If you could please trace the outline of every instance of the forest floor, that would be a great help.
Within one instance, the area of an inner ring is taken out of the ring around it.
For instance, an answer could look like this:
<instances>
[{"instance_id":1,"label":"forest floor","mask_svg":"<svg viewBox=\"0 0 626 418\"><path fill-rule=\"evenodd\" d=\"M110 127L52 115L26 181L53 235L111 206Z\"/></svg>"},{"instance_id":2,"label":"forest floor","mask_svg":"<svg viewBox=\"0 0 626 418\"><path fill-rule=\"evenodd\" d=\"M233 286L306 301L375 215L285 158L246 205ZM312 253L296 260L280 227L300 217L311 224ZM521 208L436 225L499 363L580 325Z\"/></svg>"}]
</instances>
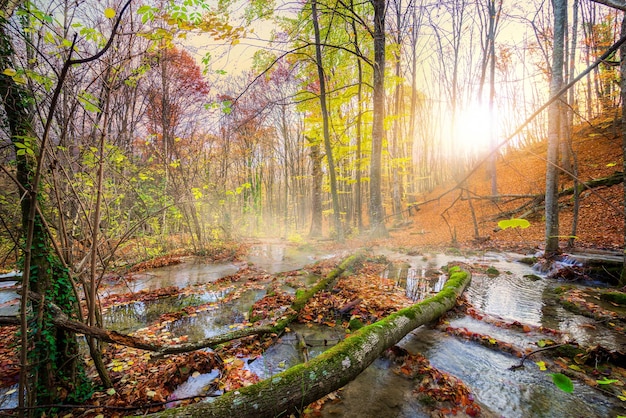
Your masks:
<instances>
[{"instance_id":1,"label":"forest floor","mask_svg":"<svg viewBox=\"0 0 626 418\"><path fill-rule=\"evenodd\" d=\"M534 204L533 199L545 193L546 159L546 143L538 143L523 149L510 151L497 159L497 189L500 199L493 199L487 164L483 164L467 178L462 188L457 185L458 181L451 181L416 199L419 211L411 210L410 225L392 229L387 244L408 248L434 246L438 247L463 246L482 249L513 250L524 253L535 251L544 247L545 227L543 201ZM561 247L565 246L570 236L575 236L574 246L579 249L592 249L614 251L620 250L624 244L624 214L623 210L624 190L622 183L608 187L599 187L583 190L581 194L577 230L572 235L572 228L574 204L572 194L560 198L561 210L559 216ZM574 130L573 147L580 182L609 177L622 169L622 141L619 129L619 119L596 120L593 125L579 126ZM498 220L522 217L531 222L527 229L513 228L504 230L498 229ZM574 182L571 176L562 174L560 178L560 191L572 187ZM472 215L472 206L476 222L476 228Z\"/></svg>"},{"instance_id":2,"label":"forest floor","mask_svg":"<svg viewBox=\"0 0 626 418\"><path fill-rule=\"evenodd\" d=\"M509 152L497 162L499 200L491 199L491 183L485 167L479 169L465 181L463 191L452 181L417 199L419 209L397 226L390 228L390 238L368 241L356 237L340 245L327 241L318 244L334 248L357 248L376 246L399 249L408 253L426 248L451 249L509 250L531 255L542 248L544 240L543 210L539 202L514 211L545 192L545 144L536 144L529 148ZM89 417L119 416L162 409L166 403L187 403L195 400L172 399L173 389L188 378L219 369L219 378L212 383L215 391L232 390L255 383L259 379L245 367L243 359L259 355L280 337L274 334L263 337L249 337L220 347L216 354L199 351L154 360L144 351L110 344L105 353L107 368L115 383L115 388L95 392L82 408L63 411L62 416ZM349 329L350 318L357 318L366 325L412 303L401 290L379 283L385 260L368 260L354 275L339 280L333 292L321 292L299 313L298 322ZM623 247L623 186L618 184L610 187L599 187L582 192L578 227L574 244L579 249L617 251ZM462 382L431 367L426 359L394 347L384 355L398 363L396 372L421 382L418 392L436 402L430 404L433 416L480 416L481 409ZM581 181L608 177L622 167L621 140L616 124L608 120L577 129L573 146ZM544 359L549 367L593 386L611 386L613 395L626 403L626 368L624 354L588 351L556 352L558 357ZM185 336L174 338L166 331L167 324L183 316L193 316L205 310L218 309L221 302L190 306L164 315L133 334L149 341L165 345L185 343ZM578 289L565 289L560 297L564 304L623 332L626 322L623 310L611 311L589 301L588 295ZM225 298L234 299L247 289L272 285L273 277L249 266L210 285L216 288L235 289ZM11 327L1 327L0 337L6 344L0 345L0 388L15 385L18 369L17 346L6 342L14 339L17 331ZM103 300L104 308L127 303L203 291L201 287L181 289L173 287L156 291L122 294ZM267 296L256 302L251 311L266 319L290 305L291 297L269 291ZM455 330L445 331L521 357L528 353L484 335L470 334ZM499 327L517 327L526 332L542 332L545 336L540 347L557 344L558 330L537 330L525 324L497 321ZM561 235L571 235L573 201L570 195L561 199ZM498 220L522 216L531 222L527 229L498 229ZM594 358L617 355L612 374L598 375ZM136 266L140 270L180 262L179 255L171 255ZM337 265L338 259L328 259L308 269L321 276ZM212 258L243 259L245 247L229 248ZM473 307L461 302L455 313L488 320ZM336 309L356 301L348 317L338 318ZM307 407L307 414L315 416L324 400ZM573 182L563 177L561 189L571 187ZM247 320L233 327L251 327ZM90 368L89 374L96 379L96 372ZM133 404L140 409L124 410ZM478 266L473 266L477 273L484 274ZM324 401L335 401L333 394ZM292 272L293 277L306 273ZM445 321L438 324L445 330Z\"/></svg>"}]
</instances>

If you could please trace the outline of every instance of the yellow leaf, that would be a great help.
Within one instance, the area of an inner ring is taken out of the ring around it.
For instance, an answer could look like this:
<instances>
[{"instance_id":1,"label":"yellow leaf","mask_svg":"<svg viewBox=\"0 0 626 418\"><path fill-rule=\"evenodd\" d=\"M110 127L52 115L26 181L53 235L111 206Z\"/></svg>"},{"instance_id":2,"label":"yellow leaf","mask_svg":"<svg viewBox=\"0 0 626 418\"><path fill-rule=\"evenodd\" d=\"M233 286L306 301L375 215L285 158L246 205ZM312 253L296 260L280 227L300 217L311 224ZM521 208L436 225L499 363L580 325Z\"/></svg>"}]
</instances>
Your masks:
<instances>
[{"instance_id":1,"label":"yellow leaf","mask_svg":"<svg viewBox=\"0 0 626 418\"><path fill-rule=\"evenodd\" d=\"M152 390L149 390L146 392L146 396L150 397L154 397L156 394L156 392Z\"/></svg>"},{"instance_id":2,"label":"yellow leaf","mask_svg":"<svg viewBox=\"0 0 626 418\"><path fill-rule=\"evenodd\" d=\"M104 14L107 19L111 19L115 17L116 13L117 12L113 9L111 8L107 8L104 10Z\"/></svg>"},{"instance_id":3,"label":"yellow leaf","mask_svg":"<svg viewBox=\"0 0 626 418\"><path fill-rule=\"evenodd\" d=\"M572 364L568 366L571 369L577 371L582 371L582 369L578 366L574 364Z\"/></svg>"},{"instance_id":4,"label":"yellow leaf","mask_svg":"<svg viewBox=\"0 0 626 418\"><path fill-rule=\"evenodd\" d=\"M14 69L12 68L8 68L3 71L3 74L11 77L15 76L17 73L18 72Z\"/></svg>"},{"instance_id":5,"label":"yellow leaf","mask_svg":"<svg viewBox=\"0 0 626 418\"><path fill-rule=\"evenodd\" d=\"M192 375L193 378L196 378L201 374L197 371L195 371Z\"/></svg>"},{"instance_id":6,"label":"yellow leaf","mask_svg":"<svg viewBox=\"0 0 626 418\"><path fill-rule=\"evenodd\" d=\"M535 363L540 367L538 368L542 371L548 370L547 369L544 361L539 361Z\"/></svg>"}]
</instances>

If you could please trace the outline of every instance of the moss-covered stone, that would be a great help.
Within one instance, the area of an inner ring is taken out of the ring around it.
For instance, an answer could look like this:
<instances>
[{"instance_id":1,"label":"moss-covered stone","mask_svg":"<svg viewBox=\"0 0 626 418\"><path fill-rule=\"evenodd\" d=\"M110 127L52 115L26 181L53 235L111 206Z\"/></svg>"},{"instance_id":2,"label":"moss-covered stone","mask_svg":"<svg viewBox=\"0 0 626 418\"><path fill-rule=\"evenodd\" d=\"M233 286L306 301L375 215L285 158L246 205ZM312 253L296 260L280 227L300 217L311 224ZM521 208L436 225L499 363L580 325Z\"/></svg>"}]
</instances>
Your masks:
<instances>
[{"instance_id":1,"label":"moss-covered stone","mask_svg":"<svg viewBox=\"0 0 626 418\"><path fill-rule=\"evenodd\" d=\"M486 273L489 277L496 277L500 275L499 269L498 271L494 266L489 266L491 267L487 268Z\"/></svg>"}]
</instances>

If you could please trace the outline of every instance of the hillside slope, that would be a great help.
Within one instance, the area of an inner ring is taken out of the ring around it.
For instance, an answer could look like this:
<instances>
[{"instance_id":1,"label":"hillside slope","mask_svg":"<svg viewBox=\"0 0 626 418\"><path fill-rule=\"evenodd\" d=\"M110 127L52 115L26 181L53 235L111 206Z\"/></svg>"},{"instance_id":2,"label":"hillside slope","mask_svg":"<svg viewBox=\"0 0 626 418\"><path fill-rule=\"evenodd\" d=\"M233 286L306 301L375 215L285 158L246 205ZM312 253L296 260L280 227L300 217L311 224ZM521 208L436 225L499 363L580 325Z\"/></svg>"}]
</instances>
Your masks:
<instances>
[{"instance_id":1,"label":"hillside slope","mask_svg":"<svg viewBox=\"0 0 626 418\"><path fill-rule=\"evenodd\" d=\"M462 244L503 249L529 250L544 247L544 206L535 206L536 212L528 213L528 208L519 212L514 216L524 216L532 225L526 229L497 230L498 219L509 219L508 211L517 208L531 199L514 199L503 197L497 202L487 199L472 199L480 240L474 240L474 226L467 191L462 196L459 187L439 198L443 193L454 188L456 182L451 182L438 188L423 198L419 211L411 216L413 222L408 230L392 234L395 240L405 241L410 246ZM623 185L619 184L611 187L602 187L582 192L575 246L583 248L616 249L623 247ZM621 137L618 128L619 120L605 120L594 124L577 127L574 133L573 146L578 162L580 180L587 181L612 175L622 167ZM498 192L500 196L515 195L539 195L545 193L546 151L545 142L527 148L508 153L499 159L497 166ZM468 180L467 187L474 197L488 197L491 193L490 180L484 163ZM573 202L572 196L561 197L560 233L563 237L561 244L565 245L572 228ZM560 182L561 190L573 186L573 180L563 175Z\"/></svg>"}]
</instances>

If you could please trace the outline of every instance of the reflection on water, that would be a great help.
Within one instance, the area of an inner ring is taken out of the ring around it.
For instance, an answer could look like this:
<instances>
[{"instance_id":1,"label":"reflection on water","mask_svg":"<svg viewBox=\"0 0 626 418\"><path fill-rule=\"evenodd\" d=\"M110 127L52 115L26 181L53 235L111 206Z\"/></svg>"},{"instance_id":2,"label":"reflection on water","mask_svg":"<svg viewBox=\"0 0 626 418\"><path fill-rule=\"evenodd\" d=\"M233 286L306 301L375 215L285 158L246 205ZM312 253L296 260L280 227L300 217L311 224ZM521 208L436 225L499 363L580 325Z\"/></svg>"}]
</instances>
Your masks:
<instances>
[{"instance_id":1,"label":"reflection on water","mask_svg":"<svg viewBox=\"0 0 626 418\"><path fill-rule=\"evenodd\" d=\"M334 255L329 255L310 248L300 249L296 247L282 244L270 243L266 243L256 245L251 247L247 258L249 262L273 274L289 271L302 269L305 266L311 264L320 259L331 257Z\"/></svg>"},{"instance_id":2,"label":"reflection on water","mask_svg":"<svg viewBox=\"0 0 626 418\"><path fill-rule=\"evenodd\" d=\"M344 338L345 332L341 329L337 329L319 325L315 325L311 327L301 324L293 324L289 327L293 332L287 333L280 338L278 342L267 349L262 356L250 360L247 367L261 378L265 379L273 375L281 372L297 364L303 362L302 354L297 347L297 342L296 333L300 333L307 345L307 351L310 359L314 358L331 347L335 345Z\"/></svg>"},{"instance_id":3,"label":"reflection on water","mask_svg":"<svg viewBox=\"0 0 626 418\"><path fill-rule=\"evenodd\" d=\"M16 385L9 387L0 388L0 409L9 409L18 407L18 385Z\"/></svg>"},{"instance_id":4,"label":"reflection on water","mask_svg":"<svg viewBox=\"0 0 626 418\"><path fill-rule=\"evenodd\" d=\"M484 416L517 417L604 417L623 415L609 400L593 389L575 382L574 394L564 393L554 385L548 373L539 371L534 362L528 362L524 369L513 371L507 369L520 361L515 357L485 348L475 343L460 340L434 329L422 327L407 336L400 344L413 354L419 352L427 357L434 366L459 378L467 384L478 402L482 404ZM383 254L394 263L386 272L387 277L406 287L408 295L419 294L430 285L434 286L434 276L427 271L436 271L451 261L455 261L495 268L501 272L497 277L475 274L465 296L480 311L507 321L514 321L561 330L582 344L601 344L608 348L624 348L624 338L601 327L589 327L590 320L566 311L547 296L558 282L530 277L535 273L531 267L514 261L518 256L511 254L485 253L476 258L444 255L408 256L387 251ZM413 393L413 383L391 373L385 360L379 359L355 380L339 392L342 402L326 404L322 410L322 417L425 417L424 408L417 403ZM502 328L468 317L452 319L449 325L490 336L523 348L534 347L542 335ZM410 270L415 270L416 283Z\"/></svg>"},{"instance_id":5,"label":"reflection on water","mask_svg":"<svg viewBox=\"0 0 626 418\"><path fill-rule=\"evenodd\" d=\"M0 315L13 316L18 314L19 310L19 296L14 289L0 289Z\"/></svg>"},{"instance_id":6,"label":"reflection on water","mask_svg":"<svg viewBox=\"0 0 626 418\"><path fill-rule=\"evenodd\" d=\"M102 288L100 293L107 294L134 292L145 290L150 291L171 286L182 288L195 285L211 283L220 278L237 273L240 268L236 265L231 263L215 264L208 264L200 260L192 260L183 263L150 270L140 273L132 274L132 279L124 282L112 288Z\"/></svg>"},{"instance_id":7,"label":"reflection on water","mask_svg":"<svg viewBox=\"0 0 626 418\"><path fill-rule=\"evenodd\" d=\"M517 320L531 325L542 326L542 298L544 290L548 283L544 280L536 281L526 277L504 273L494 278L475 274L472 279L472 284L465 294L471 304L486 314L498 316L510 321ZM528 268L529 274L532 269Z\"/></svg>"},{"instance_id":8,"label":"reflection on water","mask_svg":"<svg viewBox=\"0 0 626 418\"><path fill-rule=\"evenodd\" d=\"M408 264L397 265L392 263L381 275L384 279L392 280L397 287L404 288L407 297L414 301L421 301L435 294L441 290L446 281L447 277L438 270L432 269L427 269L424 267L414 267Z\"/></svg>"},{"instance_id":9,"label":"reflection on water","mask_svg":"<svg viewBox=\"0 0 626 418\"><path fill-rule=\"evenodd\" d=\"M517 358L474 344L452 338L440 332L422 327L407 336L402 345L411 352L420 352L426 356L435 367L453 374L465 382L480 401L492 410L506 417L564 417L568 416L601 417L611 416L611 404L593 390L584 385L575 384L575 395L564 393L553 384L548 373L539 371L538 367L531 362L524 369L513 371L507 369L518 362ZM572 416L572 410L577 412Z\"/></svg>"},{"instance_id":10,"label":"reflection on water","mask_svg":"<svg viewBox=\"0 0 626 418\"><path fill-rule=\"evenodd\" d=\"M124 333L130 333L146 326L158 320L161 315L172 312L178 312L186 307L201 305L207 303L216 302L230 292L233 289L226 289L220 292L207 292L195 295L181 295L168 297L147 301L138 301L125 304L111 306L104 315L105 326L113 330Z\"/></svg>"},{"instance_id":11,"label":"reflection on water","mask_svg":"<svg viewBox=\"0 0 626 418\"><path fill-rule=\"evenodd\" d=\"M190 342L198 341L230 331L238 324L244 323L248 318L249 311L253 304L264 296L266 292L265 290L248 290L238 298L228 303L218 304L212 309L200 312L192 316L185 316L166 325L166 329L175 337L187 335Z\"/></svg>"}]
</instances>

